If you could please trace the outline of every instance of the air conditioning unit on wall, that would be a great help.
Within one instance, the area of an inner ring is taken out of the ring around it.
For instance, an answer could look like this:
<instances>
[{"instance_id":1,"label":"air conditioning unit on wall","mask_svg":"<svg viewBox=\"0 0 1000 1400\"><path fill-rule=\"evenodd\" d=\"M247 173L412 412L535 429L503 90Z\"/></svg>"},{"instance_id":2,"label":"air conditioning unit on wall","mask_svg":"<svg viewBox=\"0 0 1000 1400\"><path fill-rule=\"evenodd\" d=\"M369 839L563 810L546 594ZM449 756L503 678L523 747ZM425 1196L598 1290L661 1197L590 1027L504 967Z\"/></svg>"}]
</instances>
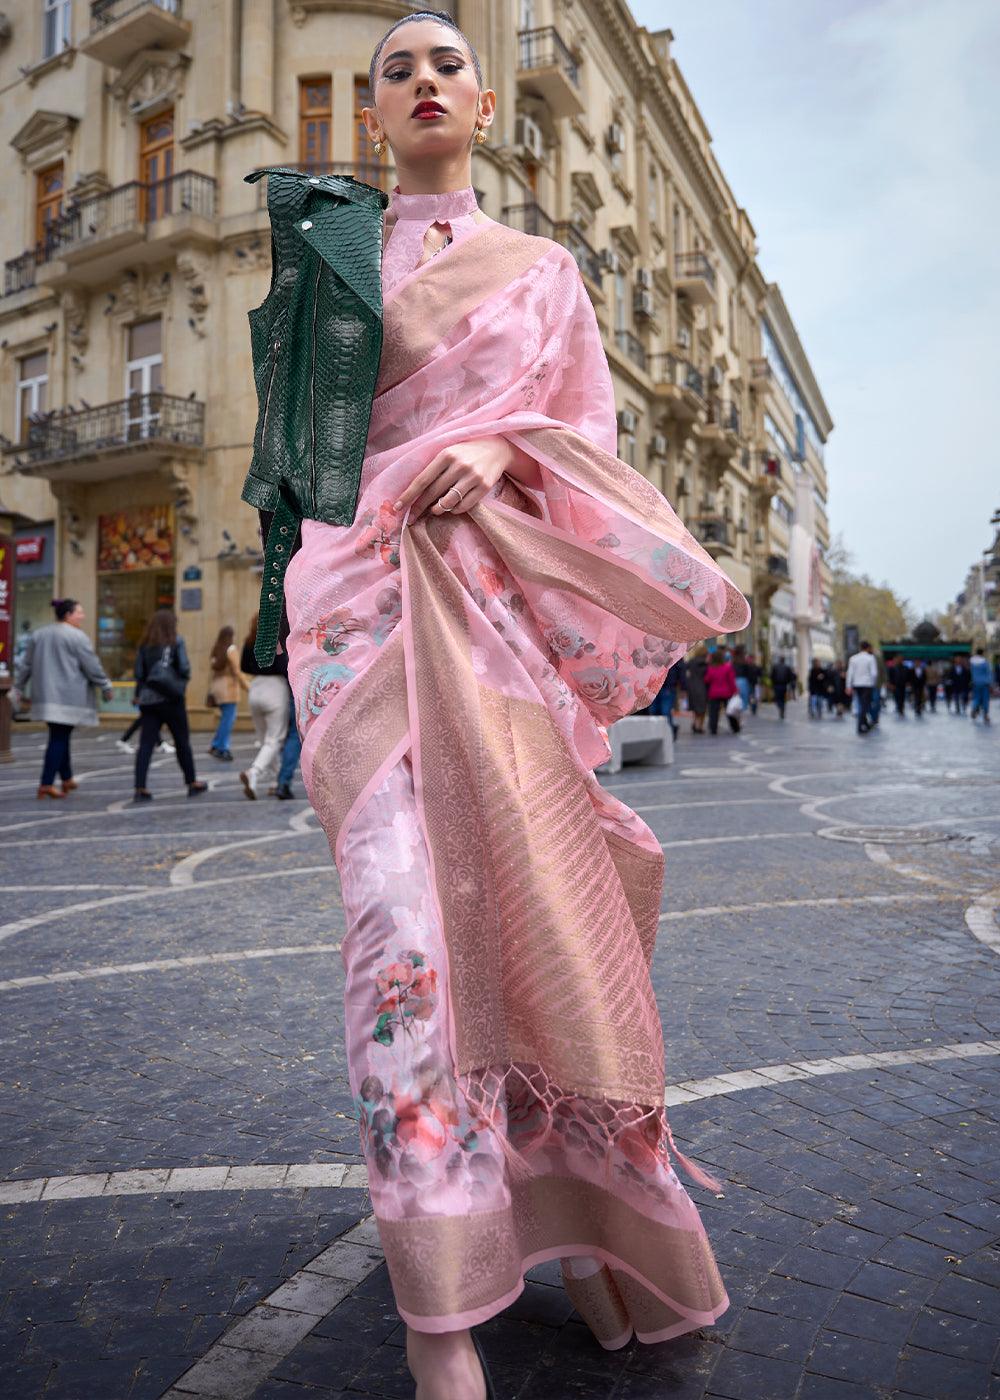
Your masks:
<instances>
[{"instance_id":1,"label":"air conditioning unit on wall","mask_svg":"<svg viewBox=\"0 0 1000 1400\"><path fill-rule=\"evenodd\" d=\"M680 326L677 331L676 343L680 349L689 350L691 345L691 334L689 329L685 326Z\"/></svg>"},{"instance_id":2,"label":"air conditioning unit on wall","mask_svg":"<svg viewBox=\"0 0 1000 1400\"><path fill-rule=\"evenodd\" d=\"M690 485L686 476L683 475L678 478L675 490L675 493L678 498L690 495Z\"/></svg>"},{"instance_id":3,"label":"air conditioning unit on wall","mask_svg":"<svg viewBox=\"0 0 1000 1400\"><path fill-rule=\"evenodd\" d=\"M526 155L535 162L540 162L544 157L544 139L542 131L538 124L531 118L525 115L516 117L514 132L514 145L522 155Z\"/></svg>"},{"instance_id":4,"label":"air conditioning unit on wall","mask_svg":"<svg viewBox=\"0 0 1000 1400\"><path fill-rule=\"evenodd\" d=\"M668 438L663 434L658 433L653 435L650 441L649 451L651 456L661 458L666 456L668 451Z\"/></svg>"},{"instance_id":5,"label":"air conditioning unit on wall","mask_svg":"<svg viewBox=\"0 0 1000 1400\"><path fill-rule=\"evenodd\" d=\"M646 267L640 267L635 270L635 282L637 287L648 289L652 288L652 273L650 269Z\"/></svg>"},{"instance_id":6,"label":"air conditioning unit on wall","mask_svg":"<svg viewBox=\"0 0 1000 1400\"><path fill-rule=\"evenodd\" d=\"M717 366L712 366L709 373L709 382L712 388L719 388L723 382L723 371Z\"/></svg>"},{"instance_id":7,"label":"air conditioning unit on wall","mask_svg":"<svg viewBox=\"0 0 1000 1400\"><path fill-rule=\"evenodd\" d=\"M615 276L621 271L622 265L622 261L619 254L613 248L604 248L600 255L601 270Z\"/></svg>"},{"instance_id":8,"label":"air conditioning unit on wall","mask_svg":"<svg viewBox=\"0 0 1000 1400\"><path fill-rule=\"evenodd\" d=\"M636 432L638 425L638 415L633 411L627 408L621 410L617 416L618 425L621 432L632 435Z\"/></svg>"},{"instance_id":9,"label":"air conditioning unit on wall","mask_svg":"<svg viewBox=\"0 0 1000 1400\"><path fill-rule=\"evenodd\" d=\"M634 314L642 318L649 319L654 316L654 304L652 292L641 287L635 287L633 297L633 308Z\"/></svg>"},{"instance_id":10,"label":"air conditioning unit on wall","mask_svg":"<svg viewBox=\"0 0 1000 1400\"><path fill-rule=\"evenodd\" d=\"M607 127L605 138L606 147L609 153L614 154L625 153L625 128L621 123L613 122Z\"/></svg>"}]
</instances>

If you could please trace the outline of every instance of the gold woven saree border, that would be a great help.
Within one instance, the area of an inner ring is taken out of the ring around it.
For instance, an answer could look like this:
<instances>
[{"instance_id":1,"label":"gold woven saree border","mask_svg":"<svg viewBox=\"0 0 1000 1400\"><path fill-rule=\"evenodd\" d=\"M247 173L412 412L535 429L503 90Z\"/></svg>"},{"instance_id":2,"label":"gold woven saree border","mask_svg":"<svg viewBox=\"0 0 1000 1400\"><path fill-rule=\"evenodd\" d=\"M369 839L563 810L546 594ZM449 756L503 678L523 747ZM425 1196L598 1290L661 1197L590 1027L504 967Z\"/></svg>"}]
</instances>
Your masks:
<instances>
[{"instance_id":1,"label":"gold woven saree border","mask_svg":"<svg viewBox=\"0 0 1000 1400\"><path fill-rule=\"evenodd\" d=\"M537 262L552 246L547 239L524 234L505 225L493 224L470 236L438 261L434 260L386 306L383 321L383 341L376 396L390 389L417 371L461 320Z\"/></svg>"},{"instance_id":2,"label":"gold woven saree border","mask_svg":"<svg viewBox=\"0 0 1000 1400\"><path fill-rule=\"evenodd\" d=\"M407 695L402 634L397 626L366 671L352 685L318 745L313 760L310 785L312 802L335 857L338 841L346 820L363 792L405 740L408 729Z\"/></svg>"},{"instance_id":3,"label":"gold woven saree border","mask_svg":"<svg viewBox=\"0 0 1000 1400\"><path fill-rule=\"evenodd\" d=\"M398 1220L379 1217L379 1229L398 1306L413 1317L440 1318L474 1311L506 1296L520 1281L523 1258L566 1248L599 1252L627 1264L648 1286L637 1283L629 1302L641 1315L641 1330L650 1333L673 1324L679 1308L684 1315L696 1314L700 1323L719 1313L727 1297L710 1245L692 1210L692 1229L673 1227L636 1210L619 1196L583 1179L539 1175L513 1184L509 1209L458 1216L433 1216Z\"/></svg>"}]
</instances>

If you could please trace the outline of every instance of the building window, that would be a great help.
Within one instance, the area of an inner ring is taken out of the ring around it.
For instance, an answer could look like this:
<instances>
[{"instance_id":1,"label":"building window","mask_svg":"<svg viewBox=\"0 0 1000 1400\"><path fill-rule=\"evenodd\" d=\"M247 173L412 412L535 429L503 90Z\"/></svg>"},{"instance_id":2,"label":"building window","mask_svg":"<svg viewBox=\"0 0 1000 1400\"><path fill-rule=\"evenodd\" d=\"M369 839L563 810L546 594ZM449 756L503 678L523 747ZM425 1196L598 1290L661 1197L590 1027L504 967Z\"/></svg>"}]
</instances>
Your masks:
<instances>
[{"instance_id":1,"label":"building window","mask_svg":"<svg viewBox=\"0 0 1000 1400\"><path fill-rule=\"evenodd\" d=\"M50 58L71 44L71 0L43 0L43 57Z\"/></svg>"},{"instance_id":2,"label":"building window","mask_svg":"<svg viewBox=\"0 0 1000 1400\"><path fill-rule=\"evenodd\" d=\"M619 331L630 330L629 284L626 273L620 264L619 269L614 275L615 293L615 328Z\"/></svg>"},{"instance_id":3,"label":"building window","mask_svg":"<svg viewBox=\"0 0 1000 1400\"><path fill-rule=\"evenodd\" d=\"M673 251L676 255L683 250L682 245L682 219L680 207L676 202L673 207L672 233L673 243Z\"/></svg>"},{"instance_id":4,"label":"building window","mask_svg":"<svg viewBox=\"0 0 1000 1400\"><path fill-rule=\"evenodd\" d=\"M15 419L15 440L20 443L26 437L30 415L46 411L48 378L47 351L42 351L22 358L18 361L18 374Z\"/></svg>"},{"instance_id":5,"label":"building window","mask_svg":"<svg viewBox=\"0 0 1000 1400\"><path fill-rule=\"evenodd\" d=\"M172 212L173 195L172 178L174 171L174 114L172 108L142 122L140 129L140 147L139 168L141 219L148 222L158 219Z\"/></svg>"},{"instance_id":6,"label":"building window","mask_svg":"<svg viewBox=\"0 0 1000 1400\"><path fill-rule=\"evenodd\" d=\"M387 152L383 152L381 159L374 155L370 138L361 116L362 109L373 105L367 75L355 77L354 94L354 149L355 177L367 183L385 189L387 184Z\"/></svg>"},{"instance_id":7,"label":"building window","mask_svg":"<svg viewBox=\"0 0 1000 1400\"><path fill-rule=\"evenodd\" d=\"M126 420L127 436L129 440L143 439L154 435L159 423L159 392L162 387L161 319L154 318L131 325L127 330L127 351L125 381L125 393L127 401Z\"/></svg>"},{"instance_id":8,"label":"building window","mask_svg":"<svg viewBox=\"0 0 1000 1400\"><path fill-rule=\"evenodd\" d=\"M50 226L61 216L64 185L64 171L63 162L59 161L36 174L36 198L35 237L36 247L45 251L50 245Z\"/></svg>"},{"instance_id":9,"label":"building window","mask_svg":"<svg viewBox=\"0 0 1000 1400\"><path fill-rule=\"evenodd\" d=\"M332 84L330 77L300 78L299 85L299 163L310 168L322 168L329 165L331 157Z\"/></svg>"}]
</instances>

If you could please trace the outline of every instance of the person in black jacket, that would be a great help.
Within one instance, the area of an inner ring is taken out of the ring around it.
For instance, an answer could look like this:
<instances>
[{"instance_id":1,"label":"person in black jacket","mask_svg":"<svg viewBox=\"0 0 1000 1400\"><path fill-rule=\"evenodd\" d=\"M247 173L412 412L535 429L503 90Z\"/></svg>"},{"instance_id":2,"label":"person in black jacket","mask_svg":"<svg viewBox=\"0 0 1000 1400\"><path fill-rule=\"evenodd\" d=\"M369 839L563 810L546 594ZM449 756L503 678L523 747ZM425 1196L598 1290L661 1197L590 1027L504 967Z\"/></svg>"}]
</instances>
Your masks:
<instances>
[{"instance_id":1,"label":"person in black jacket","mask_svg":"<svg viewBox=\"0 0 1000 1400\"><path fill-rule=\"evenodd\" d=\"M771 667L771 681L775 703L781 720L785 719L785 708L788 689L792 686L793 696L796 679L794 671L784 660L779 658Z\"/></svg>"},{"instance_id":2,"label":"person in black jacket","mask_svg":"<svg viewBox=\"0 0 1000 1400\"><path fill-rule=\"evenodd\" d=\"M192 671L184 642L177 634L176 616L170 608L162 608L154 613L138 650L135 662L136 695L141 717L140 739L135 768L135 802L152 801L152 794L146 787L149 763L161 726L166 724L174 741L177 761L183 773L189 796L197 796L207 791L207 784L196 779L184 695Z\"/></svg>"},{"instance_id":3,"label":"person in black jacket","mask_svg":"<svg viewBox=\"0 0 1000 1400\"><path fill-rule=\"evenodd\" d=\"M890 661L887 667L887 676L889 684L892 690L898 717L905 717L905 703L909 680L909 673L901 657L897 656Z\"/></svg>"}]
</instances>

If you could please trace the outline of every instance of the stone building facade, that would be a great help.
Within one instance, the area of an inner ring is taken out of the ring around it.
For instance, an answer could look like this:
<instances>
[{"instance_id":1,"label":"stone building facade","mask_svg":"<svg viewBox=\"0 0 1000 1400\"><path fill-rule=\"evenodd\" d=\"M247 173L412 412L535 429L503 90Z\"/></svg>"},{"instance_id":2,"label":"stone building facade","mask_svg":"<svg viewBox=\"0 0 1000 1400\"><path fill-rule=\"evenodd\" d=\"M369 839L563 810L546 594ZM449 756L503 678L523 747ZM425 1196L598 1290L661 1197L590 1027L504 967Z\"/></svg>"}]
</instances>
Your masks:
<instances>
[{"instance_id":1,"label":"stone building facade","mask_svg":"<svg viewBox=\"0 0 1000 1400\"><path fill-rule=\"evenodd\" d=\"M241 634L255 606L259 577L256 519L238 499L256 419L246 314L268 291L270 252L263 184L244 184L243 175L269 163L341 170L391 189L392 171L374 159L360 120L371 52L387 24L413 7L389 0L23 0L0 52L0 141L15 153L0 217L0 433L5 435L0 504L13 513L31 557L19 622L30 627L46 619L50 591L81 598L108 668L122 683L112 707L127 711L131 654L144 621L157 604L174 602L193 658L197 701L218 625L230 621ZM652 478L755 605L753 634L738 639L765 653L777 644L773 615L786 606L794 639L823 627L812 592L792 593L793 525L811 502L809 576L824 581L826 479L821 446L832 425L779 292L761 276L753 227L718 167L706 126L671 52L671 33L641 29L622 0L456 0L457 18L477 48L499 106L488 144L475 150L472 176L488 215L565 243L576 257L597 312L615 383L621 456Z\"/></svg>"}]
</instances>

